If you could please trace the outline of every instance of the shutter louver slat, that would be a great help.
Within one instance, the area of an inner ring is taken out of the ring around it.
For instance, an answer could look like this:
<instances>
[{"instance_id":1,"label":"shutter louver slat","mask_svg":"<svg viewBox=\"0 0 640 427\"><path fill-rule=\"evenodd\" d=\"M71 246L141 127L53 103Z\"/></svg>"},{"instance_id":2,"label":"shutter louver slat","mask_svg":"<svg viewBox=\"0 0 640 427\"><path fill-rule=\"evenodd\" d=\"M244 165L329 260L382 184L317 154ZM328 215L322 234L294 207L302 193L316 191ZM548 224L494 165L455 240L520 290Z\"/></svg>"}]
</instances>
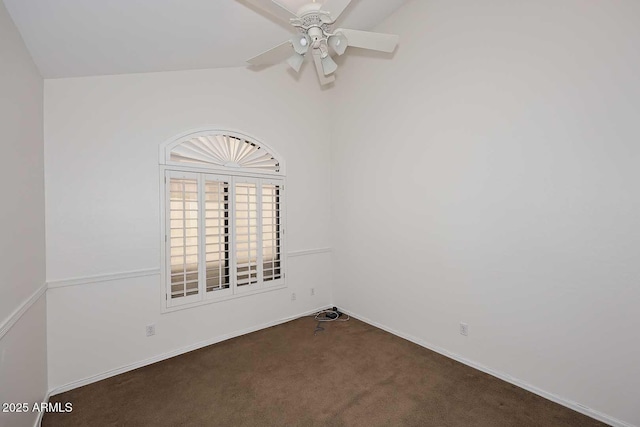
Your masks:
<instances>
[{"instance_id":1,"label":"shutter louver slat","mask_svg":"<svg viewBox=\"0 0 640 427\"><path fill-rule=\"evenodd\" d=\"M216 156L216 153L213 146L209 143L209 140L205 137L196 137L198 138L194 138L194 144L196 140L197 142L198 147L199 147L207 152L209 156Z\"/></svg>"}]
</instances>

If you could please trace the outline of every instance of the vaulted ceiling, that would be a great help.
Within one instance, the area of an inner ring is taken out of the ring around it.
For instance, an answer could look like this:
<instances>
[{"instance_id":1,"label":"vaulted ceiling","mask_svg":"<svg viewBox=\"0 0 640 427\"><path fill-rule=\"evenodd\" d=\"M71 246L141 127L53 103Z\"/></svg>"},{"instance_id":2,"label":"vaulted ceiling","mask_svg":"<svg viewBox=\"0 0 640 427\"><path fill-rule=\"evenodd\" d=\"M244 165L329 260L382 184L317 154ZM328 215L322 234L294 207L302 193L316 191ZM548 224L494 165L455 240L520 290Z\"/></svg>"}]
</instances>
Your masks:
<instances>
[{"instance_id":1,"label":"vaulted ceiling","mask_svg":"<svg viewBox=\"0 0 640 427\"><path fill-rule=\"evenodd\" d=\"M245 60L289 38L293 31L287 25L249 6L242 0L3 0L43 76L51 78L241 66L245 64ZM372 28L408 0L354 0L339 23L343 27L367 30ZM294 7L302 0L281 0Z\"/></svg>"}]
</instances>

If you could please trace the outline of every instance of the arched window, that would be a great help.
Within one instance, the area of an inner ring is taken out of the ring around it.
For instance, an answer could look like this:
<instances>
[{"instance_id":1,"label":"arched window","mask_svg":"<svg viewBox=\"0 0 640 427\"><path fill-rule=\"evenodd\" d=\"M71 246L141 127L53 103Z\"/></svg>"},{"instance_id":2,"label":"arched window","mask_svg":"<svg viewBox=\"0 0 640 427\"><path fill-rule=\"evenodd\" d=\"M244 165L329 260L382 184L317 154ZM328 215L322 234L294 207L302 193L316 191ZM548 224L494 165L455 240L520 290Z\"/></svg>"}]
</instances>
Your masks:
<instances>
[{"instance_id":1,"label":"arched window","mask_svg":"<svg viewBox=\"0 0 640 427\"><path fill-rule=\"evenodd\" d=\"M163 290L166 310L218 301L285 286L284 239L285 232L284 185L284 162L280 155L256 139L237 132L217 130L202 130L175 138L161 146L160 155L162 191L162 264Z\"/></svg>"}]
</instances>

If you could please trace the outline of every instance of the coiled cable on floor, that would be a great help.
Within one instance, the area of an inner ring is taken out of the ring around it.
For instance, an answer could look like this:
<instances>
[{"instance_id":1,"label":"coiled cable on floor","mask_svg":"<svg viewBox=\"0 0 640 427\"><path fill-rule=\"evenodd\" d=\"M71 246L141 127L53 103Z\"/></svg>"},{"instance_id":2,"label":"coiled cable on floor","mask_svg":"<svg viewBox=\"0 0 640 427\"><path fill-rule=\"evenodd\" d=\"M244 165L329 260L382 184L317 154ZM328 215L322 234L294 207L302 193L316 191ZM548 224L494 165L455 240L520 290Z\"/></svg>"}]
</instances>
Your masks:
<instances>
[{"instance_id":1,"label":"coiled cable on floor","mask_svg":"<svg viewBox=\"0 0 640 427\"><path fill-rule=\"evenodd\" d=\"M313 315L314 319L320 322L327 322L340 321L342 322L350 320L350 316L344 313L339 312L332 310L322 310ZM336 314L337 316L333 318L327 316L328 313ZM346 318L341 318L342 316L346 316Z\"/></svg>"}]
</instances>

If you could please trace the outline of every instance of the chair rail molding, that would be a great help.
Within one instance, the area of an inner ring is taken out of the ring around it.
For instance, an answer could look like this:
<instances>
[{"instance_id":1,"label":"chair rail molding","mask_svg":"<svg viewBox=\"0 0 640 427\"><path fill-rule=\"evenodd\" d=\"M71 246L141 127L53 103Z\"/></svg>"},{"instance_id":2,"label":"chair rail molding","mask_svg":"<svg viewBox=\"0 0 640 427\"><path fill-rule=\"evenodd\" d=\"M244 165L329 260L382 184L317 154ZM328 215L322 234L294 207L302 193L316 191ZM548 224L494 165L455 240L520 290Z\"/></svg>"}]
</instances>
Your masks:
<instances>
[{"instance_id":1,"label":"chair rail molding","mask_svg":"<svg viewBox=\"0 0 640 427\"><path fill-rule=\"evenodd\" d=\"M326 248L319 248L303 250L293 251L288 252L287 255L289 258L293 257L297 257L310 255L326 253L329 253L333 250L329 247L324 247Z\"/></svg>"},{"instance_id":2,"label":"chair rail molding","mask_svg":"<svg viewBox=\"0 0 640 427\"><path fill-rule=\"evenodd\" d=\"M50 289L90 284L124 279L160 275L160 268L149 268L147 269L143 269L121 272L107 273L96 275L63 279L52 280L47 282L49 290Z\"/></svg>"},{"instance_id":3,"label":"chair rail molding","mask_svg":"<svg viewBox=\"0 0 640 427\"><path fill-rule=\"evenodd\" d=\"M36 290L29 298L24 301L15 309L13 313L8 316L0 325L0 339L2 339L14 325L18 322L22 315L28 311L33 304L39 300L39 298L45 294L47 289L47 284L45 283Z\"/></svg>"},{"instance_id":4,"label":"chair rail molding","mask_svg":"<svg viewBox=\"0 0 640 427\"><path fill-rule=\"evenodd\" d=\"M47 282L47 289L53 289L74 286L85 285L97 283L113 281L125 279L151 276L160 275L160 268L149 268L143 269L120 272L107 273L96 275L51 280ZM330 253L332 249L327 247L294 251L287 252L287 257L292 258L326 253Z\"/></svg>"}]
</instances>

